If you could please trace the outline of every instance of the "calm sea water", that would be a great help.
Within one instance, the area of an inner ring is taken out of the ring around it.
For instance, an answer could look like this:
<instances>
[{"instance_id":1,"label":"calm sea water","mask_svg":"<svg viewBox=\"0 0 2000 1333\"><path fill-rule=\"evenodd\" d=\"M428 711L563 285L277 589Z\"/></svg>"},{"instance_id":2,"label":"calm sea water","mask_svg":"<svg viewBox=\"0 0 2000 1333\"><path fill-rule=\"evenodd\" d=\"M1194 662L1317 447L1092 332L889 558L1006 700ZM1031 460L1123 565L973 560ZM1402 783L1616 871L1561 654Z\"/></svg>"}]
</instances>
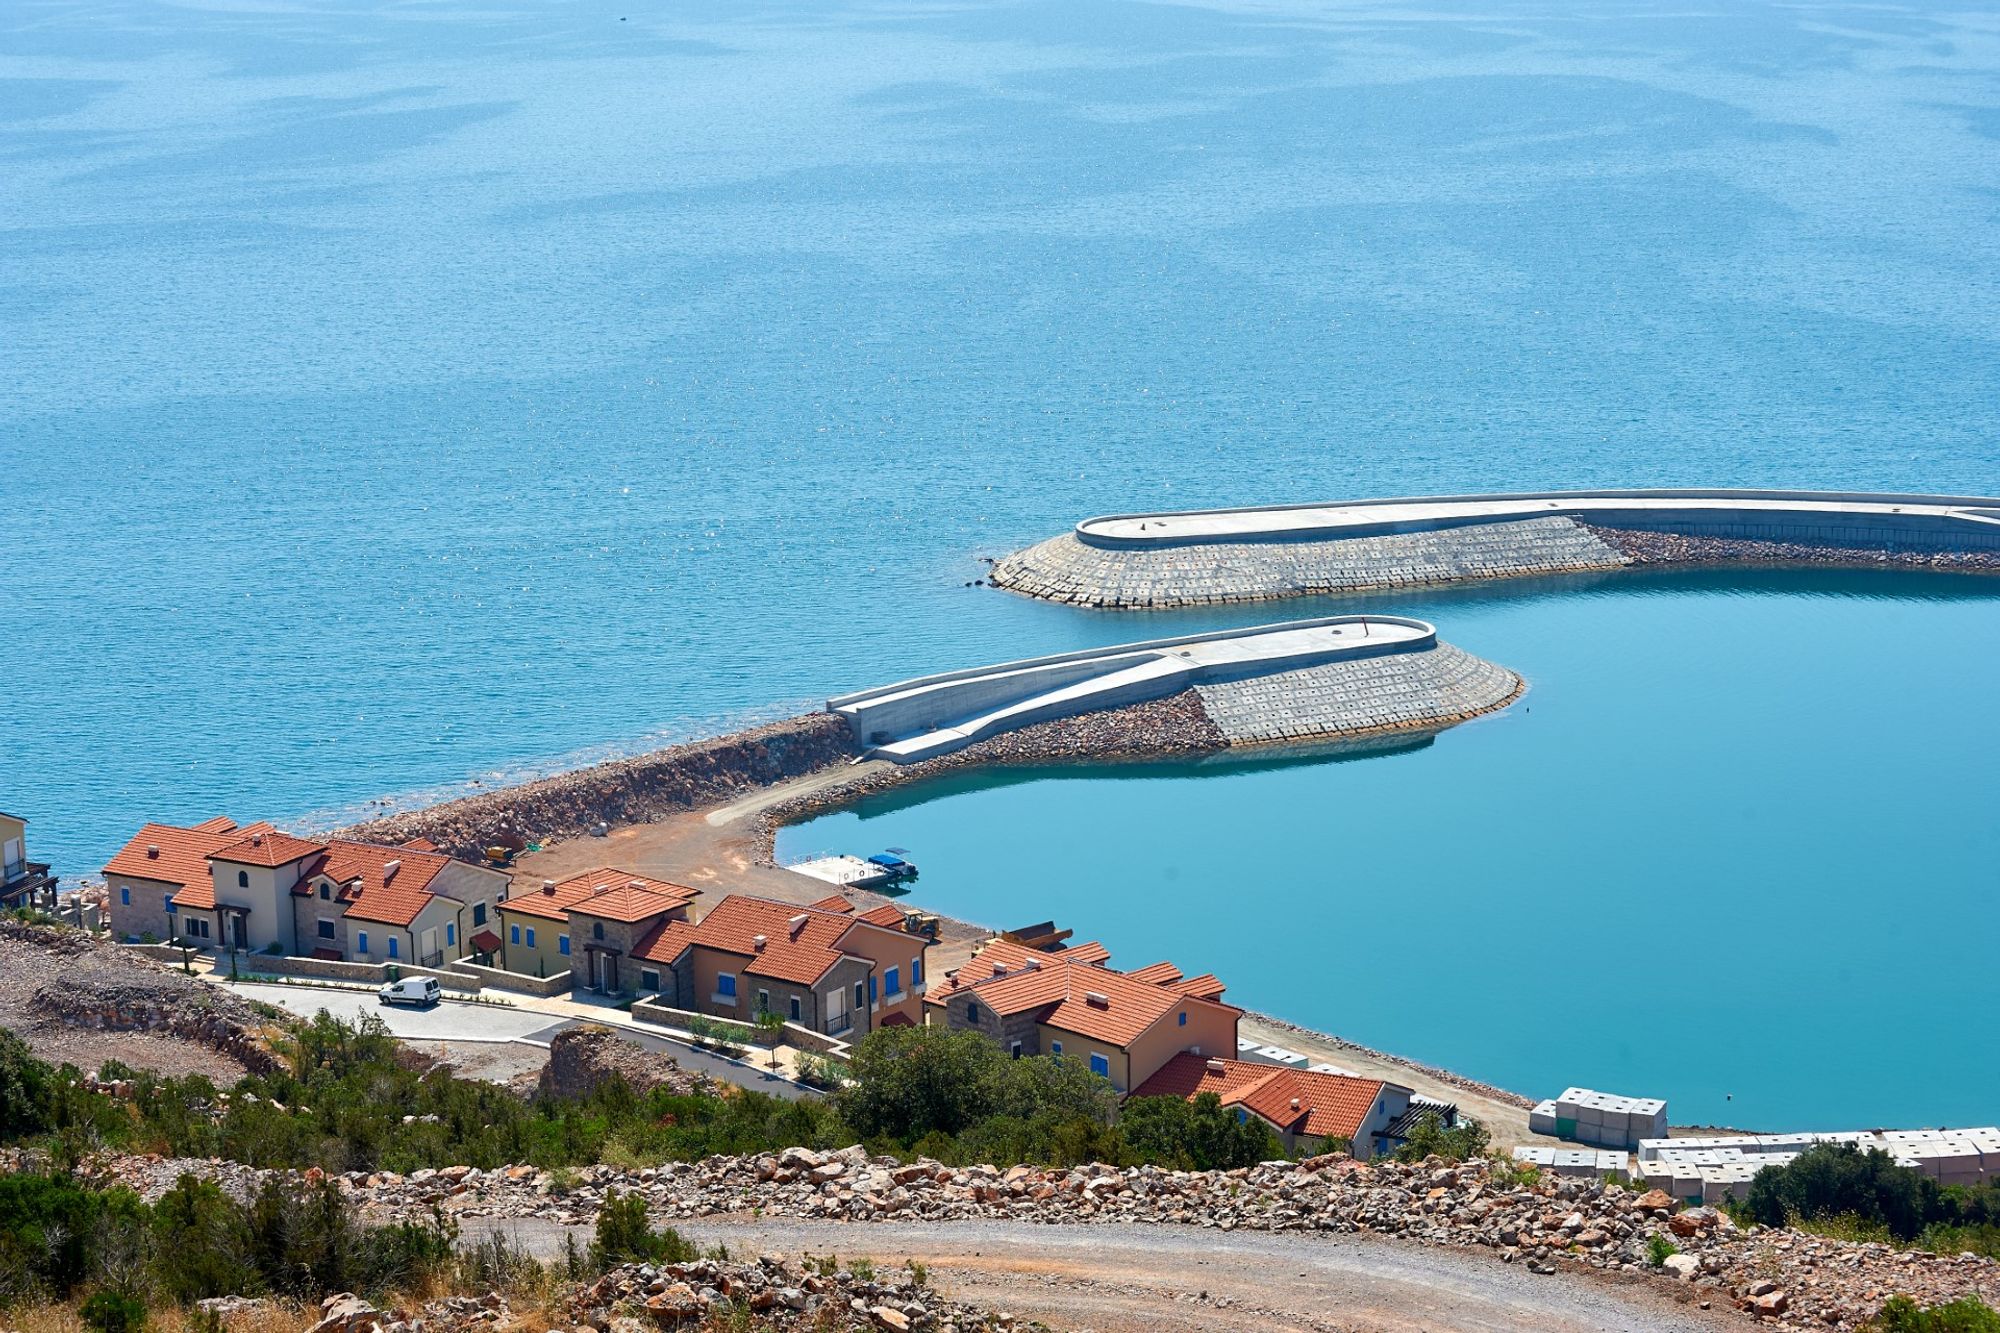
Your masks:
<instances>
[{"instance_id":1,"label":"calm sea water","mask_svg":"<svg viewBox=\"0 0 2000 1333\"><path fill-rule=\"evenodd\" d=\"M806 706L830 692L954 664L1180 629L1202 618L1077 616L964 586L992 556L1102 509L1525 486L1696 483L1998 490L2000 32L1983 13L1928 5L1347 4L345 3L14 0L0 17L0 805L33 818L33 846L71 875L94 869L142 818L332 818L367 801L488 781ZM1479 843L1444 791L1527 789L1587 770L1626 799L1614 811L1541 808L1544 842L1616 841L1590 874L1488 860L1477 917L1438 925L1490 941L1533 900L1611 894L1659 858L1690 860L1749 817L1707 766L1615 763L1584 734L1502 743L1553 726L1540 707L1401 759L1258 774L1295 809L1323 784L1418 784L1439 816L1422 841ZM1986 733L1989 602L1909 608L1929 650L1916 670L1863 618L1818 646L1854 603L1783 592L1762 599L1785 632L1723 635L1744 681L1786 678L1796 716L1849 733L1891 704L1941 719L1937 747ZM1920 905L1978 867L1997 783L1985 747L1948 771L1847 770L1898 870L1882 893ZM1828 975L1807 953L1609 943L1649 997L1630 1040L1669 1036L1700 994L1772 1047L1792 1040L1745 993L1742 967L1784 971L1801 1014ZM1826 779L1823 749L1759 754L1758 819L1793 847L1796 876L1759 900L1801 917L1850 857L1857 821L1804 795ZM1507 596L1450 633L1538 676L1561 665L1543 621L1603 609L1664 643L1711 632L1712 597L1691 591L1566 604ZM1585 645L1617 729L1733 757L1745 748L1715 714L1658 724L1682 694ZM1964 1006L1899 1036L1918 1068L1950 1053L1955 1073L1908 1089L1910 1114L1941 1116L1967 1096ZM1407 1027L1349 1021L1329 981L1329 1025L1438 1059L1417 1008L1468 992L1402 998ZM1882 990L1924 959L1983 957L1991 928L1938 922L1935 949L1882 953ZM1554 968L1514 983L1520 1034L1579 1004ZM968 844L1031 785L961 804ZM1438 933L1399 943L1386 900L1379 946L1422 965ZM1302 865L1322 852L1301 830L1256 852ZM1091 782L1080 807L1151 788ZM1214 901L1204 881L1167 921Z\"/></svg>"}]
</instances>

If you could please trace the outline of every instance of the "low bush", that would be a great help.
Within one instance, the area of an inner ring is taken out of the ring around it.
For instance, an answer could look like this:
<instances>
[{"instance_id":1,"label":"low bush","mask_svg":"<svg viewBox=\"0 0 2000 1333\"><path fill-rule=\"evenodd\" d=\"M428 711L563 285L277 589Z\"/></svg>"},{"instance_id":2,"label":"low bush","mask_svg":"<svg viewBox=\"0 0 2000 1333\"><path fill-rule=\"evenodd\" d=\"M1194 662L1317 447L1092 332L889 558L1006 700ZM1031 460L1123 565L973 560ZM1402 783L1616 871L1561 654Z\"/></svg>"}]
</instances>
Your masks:
<instances>
[{"instance_id":1,"label":"low bush","mask_svg":"<svg viewBox=\"0 0 2000 1333\"><path fill-rule=\"evenodd\" d=\"M1392 1153L1397 1162L1419 1162L1434 1155L1448 1162L1458 1163L1486 1154L1490 1139L1489 1133L1480 1122L1469 1117L1461 1117L1452 1127L1445 1127L1441 1115L1427 1114L1413 1124L1408 1139Z\"/></svg>"},{"instance_id":2,"label":"low bush","mask_svg":"<svg viewBox=\"0 0 2000 1333\"><path fill-rule=\"evenodd\" d=\"M1907 1297L1899 1295L1891 1297L1867 1327L1877 1333L2000 1333L2000 1314L1973 1297L1968 1297L1943 1305L1921 1308Z\"/></svg>"}]
</instances>

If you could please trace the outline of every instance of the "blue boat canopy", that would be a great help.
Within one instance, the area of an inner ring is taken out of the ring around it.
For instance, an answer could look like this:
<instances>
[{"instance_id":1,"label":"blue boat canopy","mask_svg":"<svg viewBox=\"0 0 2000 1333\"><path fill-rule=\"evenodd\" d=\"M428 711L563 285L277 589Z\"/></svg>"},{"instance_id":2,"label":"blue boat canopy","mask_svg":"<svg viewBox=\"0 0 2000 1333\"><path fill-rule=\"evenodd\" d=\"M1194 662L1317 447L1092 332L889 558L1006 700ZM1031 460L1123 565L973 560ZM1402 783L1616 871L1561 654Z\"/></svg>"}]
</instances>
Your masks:
<instances>
[{"instance_id":1,"label":"blue boat canopy","mask_svg":"<svg viewBox=\"0 0 2000 1333\"><path fill-rule=\"evenodd\" d=\"M887 853L872 855L867 859L870 863L886 867L894 867L906 864L901 858Z\"/></svg>"}]
</instances>

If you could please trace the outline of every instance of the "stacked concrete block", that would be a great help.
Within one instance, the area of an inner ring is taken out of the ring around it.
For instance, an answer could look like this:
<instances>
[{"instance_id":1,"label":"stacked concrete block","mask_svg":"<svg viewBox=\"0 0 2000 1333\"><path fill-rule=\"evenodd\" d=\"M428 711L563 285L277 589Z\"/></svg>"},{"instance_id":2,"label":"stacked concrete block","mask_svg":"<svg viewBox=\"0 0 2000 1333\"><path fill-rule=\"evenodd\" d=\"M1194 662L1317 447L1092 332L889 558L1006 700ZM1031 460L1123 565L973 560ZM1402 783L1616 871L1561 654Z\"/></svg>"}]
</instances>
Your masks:
<instances>
[{"instance_id":1,"label":"stacked concrete block","mask_svg":"<svg viewBox=\"0 0 2000 1333\"><path fill-rule=\"evenodd\" d=\"M1596 1149L1564 1149L1536 1146L1514 1148L1512 1154L1514 1160L1560 1176L1593 1179L1609 1176L1621 1181L1629 1179L1629 1158L1624 1152Z\"/></svg>"},{"instance_id":2,"label":"stacked concrete block","mask_svg":"<svg viewBox=\"0 0 2000 1333\"><path fill-rule=\"evenodd\" d=\"M1331 1063L1319 1063L1311 1066L1311 1072L1335 1075L1351 1078L1365 1078L1365 1076L1356 1071L1335 1065Z\"/></svg>"},{"instance_id":3,"label":"stacked concrete block","mask_svg":"<svg viewBox=\"0 0 2000 1333\"><path fill-rule=\"evenodd\" d=\"M1667 1131L1666 1104L1661 1099L1635 1098L1572 1087L1551 1102L1544 1102L1530 1112L1530 1129L1539 1133L1551 1133L1560 1138L1621 1150L1634 1148L1647 1139L1664 1139Z\"/></svg>"},{"instance_id":4,"label":"stacked concrete block","mask_svg":"<svg viewBox=\"0 0 2000 1333\"><path fill-rule=\"evenodd\" d=\"M1642 1140L1638 1145L1639 1164L1650 1180L1657 1174L1672 1182L1662 1187L1681 1199L1712 1201L1719 1190L1723 1197L1742 1198L1755 1174L1768 1167L1788 1165L1815 1143L1840 1143L1883 1151L1900 1165L1916 1170L1946 1185L1976 1185L1989 1178L2000 1178L2000 1129L1988 1128L1952 1131L1926 1130L1870 1132L1859 1131Z\"/></svg>"}]
</instances>

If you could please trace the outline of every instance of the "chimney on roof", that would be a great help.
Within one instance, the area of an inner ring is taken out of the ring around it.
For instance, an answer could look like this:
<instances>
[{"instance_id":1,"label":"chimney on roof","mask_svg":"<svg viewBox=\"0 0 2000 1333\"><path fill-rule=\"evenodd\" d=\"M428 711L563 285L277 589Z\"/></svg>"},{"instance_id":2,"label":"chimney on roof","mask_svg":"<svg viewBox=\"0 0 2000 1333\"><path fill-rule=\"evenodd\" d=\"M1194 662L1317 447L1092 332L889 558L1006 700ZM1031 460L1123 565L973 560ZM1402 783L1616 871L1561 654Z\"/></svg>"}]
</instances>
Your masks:
<instances>
[{"instance_id":1,"label":"chimney on roof","mask_svg":"<svg viewBox=\"0 0 2000 1333\"><path fill-rule=\"evenodd\" d=\"M795 938L810 919L809 914L803 912L791 917L788 921L788 933Z\"/></svg>"},{"instance_id":2,"label":"chimney on roof","mask_svg":"<svg viewBox=\"0 0 2000 1333\"><path fill-rule=\"evenodd\" d=\"M152 844L148 844L145 850L146 856L150 859L157 859L160 854L159 846Z\"/></svg>"},{"instance_id":3,"label":"chimney on roof","mask_svg":"<svg viewBox=\"0 0 2000 1333\"><path fill-rule=\"evenodd\" d=\"M553 896L555 892L555 885L554 881L545 879L542 883L541 887L541 891L544 895Z\"/></svg>"},{"instance_id":4,"label":"chimney on roof","mask_svg":"<svg viewBox=\"0 0 2000 1333\"><path fill-rule=\"evenodd\" d=\"M401 868L401 861L397 859L391 859L384 864L382 878L385 885L392 881Z\"/></svg>"},{"instance_id":5,"label":"chimney on roof","mask_svg":"<svg viewBox=\"0 0 2000 1333\"><path fill-rule=\"evenodd\" d=\"M1290 1109L1295 1112L1301 1109L1301 1098L1293 1097L1290 1102Z\"/></svg>"},{"instance_id":6,"label":"chimney on roof","mask_svg":"<svg viewBox=\"0 0 2000 1333\"><path fill-rule=\"evenodd\" d=\"M1085 999L1087 1005L1101 1009L1108 1009L1109 1005L1108 995L1100 992L1086 992Z\"/></svg>"},{"instance_id":7,"label":"chimney on roof","mask_svg":"<svg viewBox=\"0 0 2000 1333\"><path fill-rule=\"evenodd\" d=\"M628 881L626 886L628 889L639 890L644 889L645 885L644 880L635 878Z\"/></svg>"},{"instance_id":8,"label":"chimney on roof","mask_svg":"<svg viewBox=\"0 0 2000 1333\"><path fill-rule=\"evenodd\" d=\"M1002 976L1006 974L1007 969L1004 963L996 960L991 963L992 973L995 976Z\"/></svg>"},{"instance_id":9,"label":"chimney on roof","mask_svg":"<svg viewBox=\"0 0 2000 1333\"><path fill-rule=\"evenodd\" d=\"M262 846L263 842L263 834L252 834L251 842L253 846Z\"/></svg>"},{"instance_id":10,"label":"chimney on roof","mask_svg":"<svg viewBox=\"0 0 2000 1333\"><path fill-rule=\"evenodd\" d=\"M760 952L765 948L768 942L768 936L759 934L753 937L753 949Z\"/></svg>"},{"instance_id":11,"label":"chimney on roof","mask_svg":"<svg viewBox=\"0 0 2000 1333\"><path fill-rule=\"evenodd\" d=\"M1206 1061L1206 1068L1208 1072L1219 1075L1226 1073L1226 1066L1223 1060L1212 1058Z\"/></svg>"}]
</instances>

